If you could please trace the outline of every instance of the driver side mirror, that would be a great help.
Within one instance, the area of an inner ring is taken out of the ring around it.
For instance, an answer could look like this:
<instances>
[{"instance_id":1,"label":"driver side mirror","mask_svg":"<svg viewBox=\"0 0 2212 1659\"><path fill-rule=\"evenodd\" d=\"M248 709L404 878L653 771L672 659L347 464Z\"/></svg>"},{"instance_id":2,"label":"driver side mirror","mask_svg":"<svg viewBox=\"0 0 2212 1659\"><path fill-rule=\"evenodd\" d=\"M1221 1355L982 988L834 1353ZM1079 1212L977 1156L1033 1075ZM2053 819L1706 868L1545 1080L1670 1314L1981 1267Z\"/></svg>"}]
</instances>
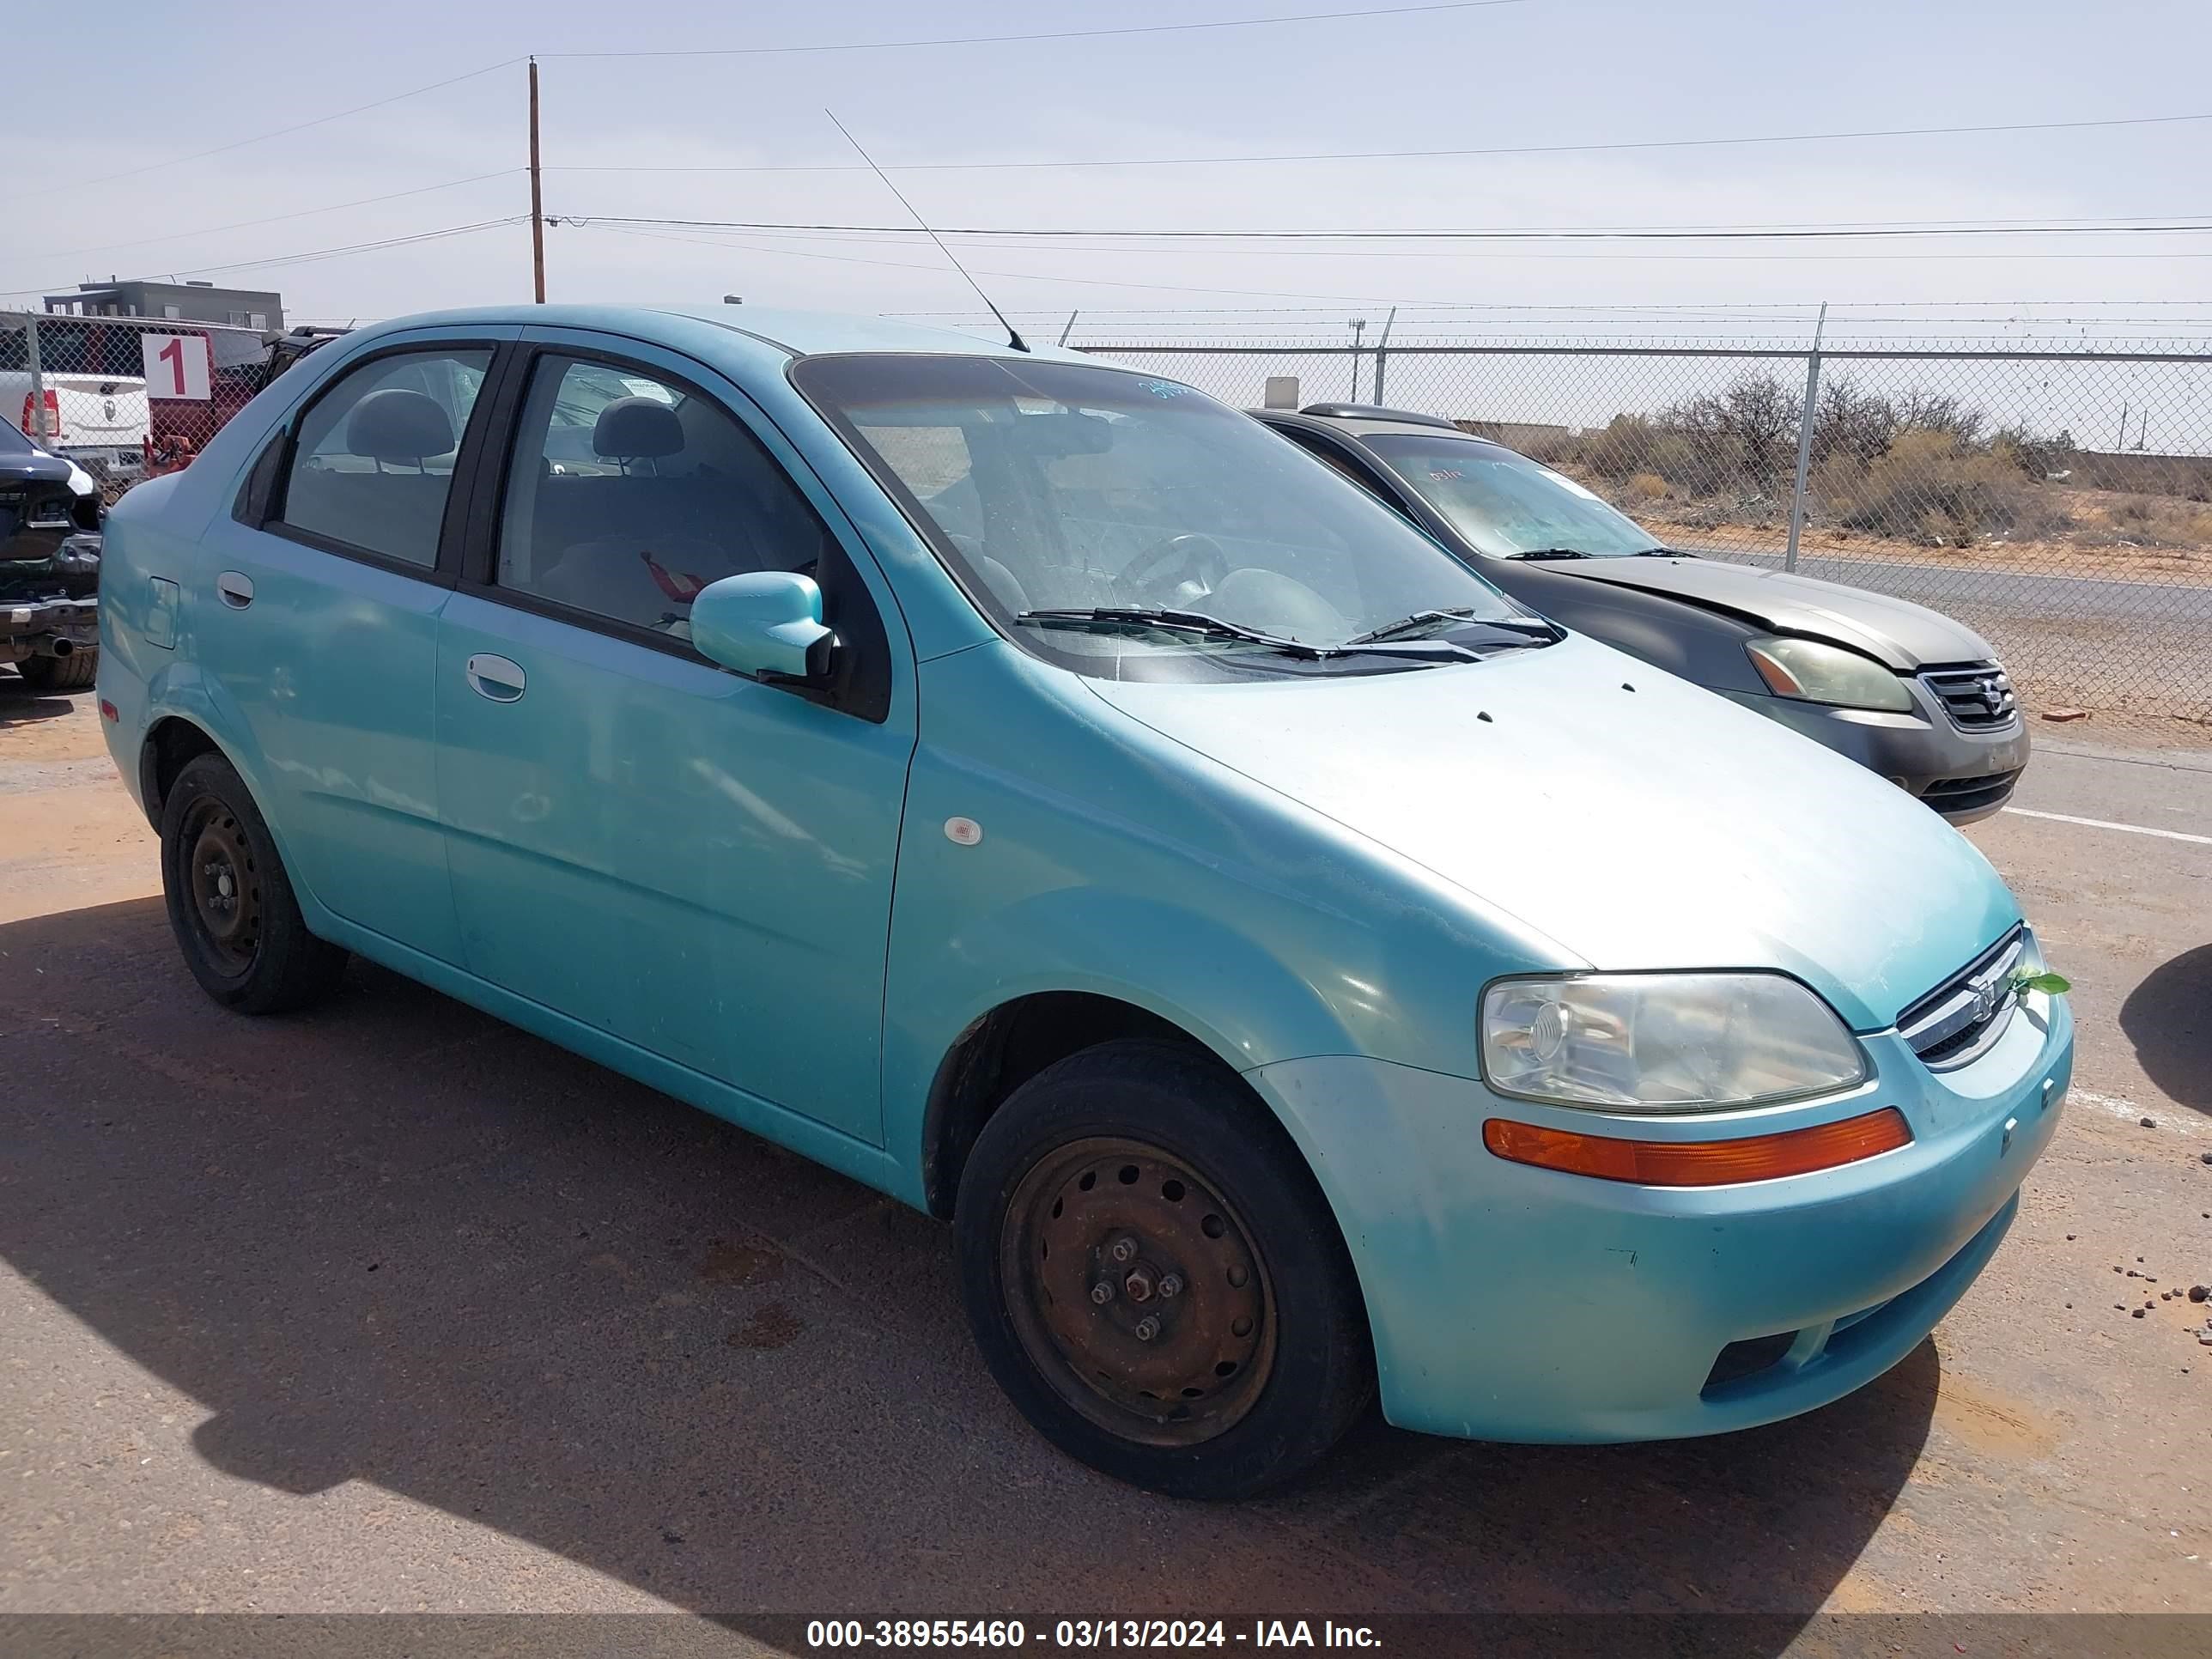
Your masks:
<instances>
[{"instance_id":1,"label":"driver side mirror","mask_svg":"<svg viewBox=\"0 0 2212 1659\"><path fill-rule=\"evenodd\" d=\"M691 641L697 650L720 665L750 677L817 682L829 676L836 636L823 622L823 601L818 586L811 578L792 572L761 571L726 577L706 585L693 599L690 618Z\"/></svg>"}]
</instances>

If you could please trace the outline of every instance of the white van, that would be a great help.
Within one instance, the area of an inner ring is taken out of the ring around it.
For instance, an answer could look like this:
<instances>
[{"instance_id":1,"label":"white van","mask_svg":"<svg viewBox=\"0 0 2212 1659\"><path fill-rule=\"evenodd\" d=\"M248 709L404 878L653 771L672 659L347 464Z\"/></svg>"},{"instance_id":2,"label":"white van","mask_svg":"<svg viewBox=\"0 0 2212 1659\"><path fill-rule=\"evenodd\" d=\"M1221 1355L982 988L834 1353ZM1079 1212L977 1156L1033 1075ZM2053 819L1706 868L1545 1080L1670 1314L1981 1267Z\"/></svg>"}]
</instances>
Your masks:
<instances>
[{"instance_id":1,"label":"white van","mask_svg":"<svg viewBox=\"0 0 2212 1659\"><path fill-rule=\"evenodd\" d=\"M46 417L44 447L76 462L100 481L134 481L143 474L145 444L151 429L146 381L142 378L47 370L41 377ZM26 370L0 370L0 416L35 440L29 374Z\"/></svg>"}]
</instances>

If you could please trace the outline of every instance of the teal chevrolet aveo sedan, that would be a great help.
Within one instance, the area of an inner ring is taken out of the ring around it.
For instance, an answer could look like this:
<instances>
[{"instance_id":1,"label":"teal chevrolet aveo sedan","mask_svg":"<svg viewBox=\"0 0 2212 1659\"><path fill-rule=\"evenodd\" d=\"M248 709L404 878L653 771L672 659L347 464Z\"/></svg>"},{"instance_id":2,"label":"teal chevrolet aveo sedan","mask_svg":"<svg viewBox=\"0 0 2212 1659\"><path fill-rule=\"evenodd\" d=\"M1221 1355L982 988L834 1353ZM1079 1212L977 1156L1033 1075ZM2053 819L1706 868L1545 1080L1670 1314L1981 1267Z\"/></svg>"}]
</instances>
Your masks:
<instances>
[{"instance_id":1,"label":"teal chevrolet aveo sedan","mask_svg":"<svg viewBox=\"0 0 2212 1659\"><path fill-rule=\"evenodd\" d=\"M2008 891L1971 844L1900 791L1774 724L1524 611L1322 463L1183 385L1074 356L866 319L730 311L538 307L428 314L346 336L271 384L186 471L134 489L109 519L99 694L114 760L159 830L169 915L191 973L225 1008L274 1014L327 994L358 952L952 1221L969 1317L988 1364L1028 1420L1079 1459L1158 1491L1215 1498L1256 1492L1320 1459L1376 1393L1391 1422L1446 1436L1617 1442L1763 1424L1837 1399L1906 1355L1992 1256L2056 1121L2071 1066L2070 1018Z\"/></svg>"}]
</instances>

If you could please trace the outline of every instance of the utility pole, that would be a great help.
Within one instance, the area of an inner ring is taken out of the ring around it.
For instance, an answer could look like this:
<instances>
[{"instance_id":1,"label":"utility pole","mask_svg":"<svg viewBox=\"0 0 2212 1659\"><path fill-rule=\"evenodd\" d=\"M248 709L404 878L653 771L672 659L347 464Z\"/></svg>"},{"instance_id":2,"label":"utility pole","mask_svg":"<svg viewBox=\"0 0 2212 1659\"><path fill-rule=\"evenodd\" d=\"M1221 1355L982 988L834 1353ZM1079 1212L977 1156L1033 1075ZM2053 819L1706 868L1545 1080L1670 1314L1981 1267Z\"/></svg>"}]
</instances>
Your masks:
<instances>
[{"instance_id":1,"label":"utility pole","mask_svg":"<svg viewBox=\"0 0 2212 1659\"><path fill-rule=\"evenodd\" d=\"M534 55L528 59L529 168L534 300L538 304L545 303L545 288L539 127L538 69Z\"/></svg>"}]
</instances>

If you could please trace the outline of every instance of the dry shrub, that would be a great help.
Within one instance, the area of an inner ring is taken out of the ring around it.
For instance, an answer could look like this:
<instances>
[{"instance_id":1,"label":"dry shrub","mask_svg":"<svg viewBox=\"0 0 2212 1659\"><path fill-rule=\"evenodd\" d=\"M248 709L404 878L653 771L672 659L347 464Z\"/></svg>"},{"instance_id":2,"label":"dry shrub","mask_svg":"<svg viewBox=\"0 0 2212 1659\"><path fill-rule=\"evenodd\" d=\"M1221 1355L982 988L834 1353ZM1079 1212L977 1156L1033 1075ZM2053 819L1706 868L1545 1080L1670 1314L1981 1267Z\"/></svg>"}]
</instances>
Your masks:
<instances>
[{"instance_id":1,"label":"dry shrub","mask_svg":"<svg viewBox=\"0 0 2212 1659\"><path fill-rule=\"evenodd\" d=\"M2003 457L1965 445L1956 431L1915 428L1899 433L1881 459L1865 467L1863 478L1840 493L1834 504L1837 521L1848 528L1932 546L1963 546L1986 536L2014 529L2020 521L2027 487L2017 465Z\"/></svg>"},{"instance_id":2,"label":"dry shrub","mask_svg":"<svg viewBox=\"0 0 2212 1659\"><path fill-rule=\"evenodd\" d=\"M1617 415L1604 428L1580 434L1571 462L1594 477L1611 481L1626 480L1643 472L1670 477L1690 464L1690 449L1682 434L1637 415Z\"/></svg>"},{"instance_id":3,"label":"dry shrub","mask_svg":"<svg viewBox=\"0 0 2212 1659\"><path fill-rule=\"evenodd\" d=\"M1650 502L1665 499L1669 495L1669 487L1665 478L1652 471L1645 471L1632 474L1626 481L1626 490L1630 499L1641 502Z\"/></svg>"}]
</instances>

